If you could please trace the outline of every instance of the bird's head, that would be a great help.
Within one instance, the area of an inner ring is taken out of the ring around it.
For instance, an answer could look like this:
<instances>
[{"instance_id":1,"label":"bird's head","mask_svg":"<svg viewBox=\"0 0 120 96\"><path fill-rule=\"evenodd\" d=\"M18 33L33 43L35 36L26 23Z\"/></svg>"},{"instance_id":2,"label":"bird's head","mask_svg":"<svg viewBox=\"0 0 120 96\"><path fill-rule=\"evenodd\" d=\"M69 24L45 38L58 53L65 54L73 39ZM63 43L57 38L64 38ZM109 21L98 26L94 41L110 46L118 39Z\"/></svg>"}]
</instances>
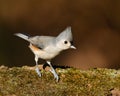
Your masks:
<instances>
[{"instance_id":1,"label":"bird's head","mask_svg":"<svg viewBox=\"0 0 120 96\"><path fill-rule=\"evenodd\" d=\"M71 48L75 49L77 48L73 46L73 39L71 29L71 27L68 27L56 37L56 43L57 47L61 49L61 50L65 50Z\"/></svg>"}]
</instances>

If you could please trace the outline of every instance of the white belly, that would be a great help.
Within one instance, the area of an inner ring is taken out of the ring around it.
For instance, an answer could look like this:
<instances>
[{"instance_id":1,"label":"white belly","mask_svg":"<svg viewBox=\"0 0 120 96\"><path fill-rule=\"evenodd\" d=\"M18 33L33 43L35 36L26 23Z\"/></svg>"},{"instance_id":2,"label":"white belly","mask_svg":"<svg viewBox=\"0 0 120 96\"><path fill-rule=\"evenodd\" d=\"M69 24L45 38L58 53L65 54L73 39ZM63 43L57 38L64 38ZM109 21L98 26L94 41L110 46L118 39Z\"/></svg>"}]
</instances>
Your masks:
<instances>
[{"instance_id":1,"label":"white belly","mask_svg":"<svg viewBox=\"0 0 120 96\"><path fill-rule=\"evenodd\" d=\"M38 58L44 59L45 60L49 60L53 58L60 53L56 53L52 54L54 53L49 53L42 50L39 51L34 51L34 54L38 56Z\"/></svg>"}]
</instances>

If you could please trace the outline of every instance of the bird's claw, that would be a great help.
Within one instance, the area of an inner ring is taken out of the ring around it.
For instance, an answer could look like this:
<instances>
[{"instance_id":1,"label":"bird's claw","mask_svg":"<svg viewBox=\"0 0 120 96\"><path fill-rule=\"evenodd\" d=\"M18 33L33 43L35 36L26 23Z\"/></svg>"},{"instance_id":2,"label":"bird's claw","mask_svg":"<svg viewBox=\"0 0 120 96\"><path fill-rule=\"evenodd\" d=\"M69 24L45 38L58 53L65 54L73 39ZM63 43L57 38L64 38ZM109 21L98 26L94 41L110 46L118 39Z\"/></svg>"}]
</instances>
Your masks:
<instances>
[{"instance_id":1,"label":"bird's claw","mask_svg":"<svg viewBox=\"0 0 120 96\"><path fill-rule=\"evenodd\" d=\"M56 80L57 83L59 80L59 76L57 75L55 77L54 75L54 79Z\"/></svg>"},{"instance_id":2,"label":"bird's claw","mask_svg":"<svg viewBox=\"0 0 120 96\"><path fill-rule=\"evenodd\" d=\"M59 81L59 77L55 70L53 69L51 69L50 71L54 76L54 80L55 78L57 83Z\"/></svg>"},{"instance_id":3,"label":"bird's claw","mask_svg":"<svg viewBox=\"0 0 120 96\"><path fill-rule=\"evenodd\" d=\"M38 67L37 66L35 70L39 77L41 77L41 73Z\"/></svg>"}]
</instances>

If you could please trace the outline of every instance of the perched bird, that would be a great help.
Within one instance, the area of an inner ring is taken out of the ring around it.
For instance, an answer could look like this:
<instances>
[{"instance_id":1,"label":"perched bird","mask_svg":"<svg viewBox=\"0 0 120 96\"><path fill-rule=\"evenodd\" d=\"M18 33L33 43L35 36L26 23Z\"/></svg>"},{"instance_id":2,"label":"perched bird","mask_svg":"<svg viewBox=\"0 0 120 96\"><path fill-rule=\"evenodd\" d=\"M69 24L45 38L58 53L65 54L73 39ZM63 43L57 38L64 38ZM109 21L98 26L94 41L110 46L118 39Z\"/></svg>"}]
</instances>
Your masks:
<instances>
[{"instance_id":1,"label":"perched bird","mask_svg":"<svg viewBox=\"0 0 120 96\"><path fill-rule=\"evenodd\" d=\"M35 69L38 75L41 77L41 73L38 67L38 59L40 58L44 60L46 60L46 62L50 67L50 71L54 76L54 77L56 80L57 81L59 80L59 76L58 75L54 69L51 64L51 59L52 59L60 53L61 51L72 48L75 49L77 48L73 46L73 39L71 29L71 27L68 27L56 37L50 36L36 36L30 37L21 33L17 33L13 34L15 35L23 39L24 39L30 43L29 47L34 54L35 55L36 69Z\"/></svg>"}]
</instances>

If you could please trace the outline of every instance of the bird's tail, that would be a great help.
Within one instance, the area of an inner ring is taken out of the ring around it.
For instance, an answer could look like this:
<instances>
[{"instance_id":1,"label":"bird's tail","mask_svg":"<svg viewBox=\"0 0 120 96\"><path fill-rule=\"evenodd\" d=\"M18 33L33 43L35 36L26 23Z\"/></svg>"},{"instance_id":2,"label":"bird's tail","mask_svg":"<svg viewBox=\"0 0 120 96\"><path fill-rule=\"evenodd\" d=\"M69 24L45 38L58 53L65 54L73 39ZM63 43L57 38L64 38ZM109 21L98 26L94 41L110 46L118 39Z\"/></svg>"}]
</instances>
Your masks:
<instances>
[{"instance_id":1,"label":"bird's tail","mask_svg":"<svg viewBox=\"0 0 120 96\"><path fill-rule=\"evenodd\" d=\"M28 36L21 33L15 33L14 35L19 37L23 39L28 41L29 36L28 38Z\"/></svg>"}]
</instances>

